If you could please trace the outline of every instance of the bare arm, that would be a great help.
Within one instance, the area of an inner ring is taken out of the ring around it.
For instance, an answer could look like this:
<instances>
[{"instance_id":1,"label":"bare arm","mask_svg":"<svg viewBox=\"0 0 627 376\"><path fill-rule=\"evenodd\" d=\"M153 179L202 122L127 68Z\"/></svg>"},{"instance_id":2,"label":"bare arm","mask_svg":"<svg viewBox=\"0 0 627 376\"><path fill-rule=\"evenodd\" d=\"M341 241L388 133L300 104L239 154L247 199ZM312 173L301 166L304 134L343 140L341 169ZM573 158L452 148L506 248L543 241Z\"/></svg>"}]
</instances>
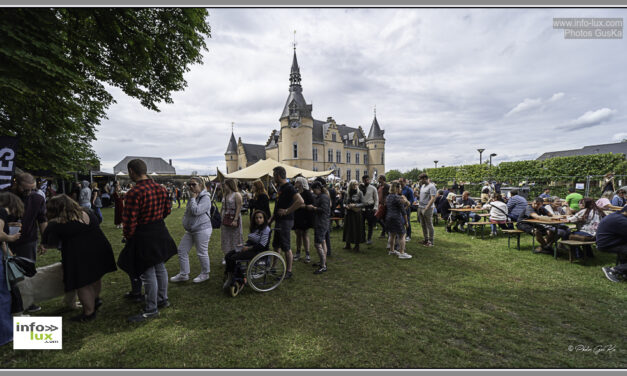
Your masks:
<instances>
[{"instance_id":1,"label":"bare arm","mask_svg":"<svg viewBox=\"0 0 627 376\"><path fill-rule=\"evenodd\" d=\"M285 214L288 215L293 212L304 206L305 206L304 201L302 197L299 193L296 193L293 197L293 204L287 209Z\"/></svg>"}]
</instances>

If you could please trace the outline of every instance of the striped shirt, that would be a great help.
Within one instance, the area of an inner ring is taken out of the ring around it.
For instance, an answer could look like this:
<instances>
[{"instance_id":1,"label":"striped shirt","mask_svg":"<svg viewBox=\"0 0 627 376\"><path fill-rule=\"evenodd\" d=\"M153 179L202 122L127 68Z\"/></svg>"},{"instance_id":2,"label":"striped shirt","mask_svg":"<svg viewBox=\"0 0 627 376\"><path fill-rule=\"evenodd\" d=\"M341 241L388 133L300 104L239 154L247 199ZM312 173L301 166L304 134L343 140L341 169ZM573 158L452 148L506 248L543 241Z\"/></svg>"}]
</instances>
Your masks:
<instances>
[{"instance_id":1,"label":"striped shirt","mask_svg":"<svg viewBox=\"0 0 627 376\"><path fill-rule=\"evenodd\" d=\"M267 226L263 229L259 229L249 234L248 237L247 245L253 247L253 251L260 252L268 248L270 237L271 230L269 226Z\"/></svg>"}]
</instances>

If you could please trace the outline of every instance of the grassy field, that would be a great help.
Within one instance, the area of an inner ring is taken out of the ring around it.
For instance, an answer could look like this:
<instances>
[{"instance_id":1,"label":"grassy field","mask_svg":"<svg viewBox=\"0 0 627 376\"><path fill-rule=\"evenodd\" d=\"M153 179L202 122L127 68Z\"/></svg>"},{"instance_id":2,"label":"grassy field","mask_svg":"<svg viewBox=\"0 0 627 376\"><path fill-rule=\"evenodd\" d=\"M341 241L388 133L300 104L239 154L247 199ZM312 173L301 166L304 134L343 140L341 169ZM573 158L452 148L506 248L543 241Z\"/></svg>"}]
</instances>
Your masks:
<instances>
[{"instance_id":1,"label":"grassy field","mask_svg":"<svg viewBox=\"0 0 627 376\"><path fill-rule=\"evenodd\" d=\"M414 237L408 245L412 260L401 260L386 254L384 240L377 237L373 246L363 245L360 253L342 250L341 230L332 233L333 255L328 262L329 271L321 275L312 274L314 268L301 262L294 264L294 276L274 291L260 294L247 287L235 299L222 294L222 272L219 230L213 233L210 244L211 279L204 283L169 284L169 296L172 306L162 310L158 318L139 325L126 323L127 316L137 313L143 305L126 301L122 296L129 288L128 276L121 271L104 276L102 296L104 303L96 320L88 323L75 323L65 320L78 312L64 312L63 351L13 351L11 345L0 347L0 368L413 368L625 368L627 364L627 296L625 283L611 283L602 275L601 266L615 263L615 256L599 253L585 264L568 262L567 258L532 254L530 236L523 236L522 250L507 249L507 238L478 239L459 233L446 234L442 225L436 227L435 248L425 248L418 244L423 239L414 221ZM103 228L118 255L122 248L120 231L113 226L113 209L104 209ZM166 221L177 244L182 235L182 208L174 210ZM54 316L63 308L60 298L42 304L43 308L37 315ZM51 250L37 262L41 265L59 261L59 252ZM200 271L194 249L190 255L192 278ZM175 256L166 264L171 277L178 272L178 261Z\"/></svg>"}]
</instances>

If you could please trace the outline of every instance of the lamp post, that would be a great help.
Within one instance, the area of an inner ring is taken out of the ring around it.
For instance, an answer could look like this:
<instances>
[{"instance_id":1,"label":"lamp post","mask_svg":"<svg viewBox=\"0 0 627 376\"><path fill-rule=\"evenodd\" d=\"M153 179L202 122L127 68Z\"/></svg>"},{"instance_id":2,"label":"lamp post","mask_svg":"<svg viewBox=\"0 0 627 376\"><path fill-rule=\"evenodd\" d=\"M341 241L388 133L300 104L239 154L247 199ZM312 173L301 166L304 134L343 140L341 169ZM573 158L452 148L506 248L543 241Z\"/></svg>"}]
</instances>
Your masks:
<instances>
[{"instance_id":1,"label":"lamp post","mask_svg":"<svg viewBox=\"0 0 627 376\"><path fill-rule=\"evenodd\" d=\"M480 166L482 163L482 154L484 150L485 152L485 149L483 148L479 149L476 150L479 152L480 156Z\"/></svg>"},{"instance_id":2,"label":"lamp post","mask_svg":"<svg viewBox=\"0 0 627 376\"><path fill-rule=\"evenodd\" d=\"M495 153L491 153L490 156L490 160L489 165L491 169L492 166L492 157L494 157L498 155Z\"/></svg>"},{"instance_id":3,"label":"lamp post","mask_svg":"<svg viewBox=\"0 0 627 376\"><path fill-rule=\"evenodd\" d=\"M437 166L438 160L434 160L435 168L437 168Z\"/></svg>"}]
</instances>

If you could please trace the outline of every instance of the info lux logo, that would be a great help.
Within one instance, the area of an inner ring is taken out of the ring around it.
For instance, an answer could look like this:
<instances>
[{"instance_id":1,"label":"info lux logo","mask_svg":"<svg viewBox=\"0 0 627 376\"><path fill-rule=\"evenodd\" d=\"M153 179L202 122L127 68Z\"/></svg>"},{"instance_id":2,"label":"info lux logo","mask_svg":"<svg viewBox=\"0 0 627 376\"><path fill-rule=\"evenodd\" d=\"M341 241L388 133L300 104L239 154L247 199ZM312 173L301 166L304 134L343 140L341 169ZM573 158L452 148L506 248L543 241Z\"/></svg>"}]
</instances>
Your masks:
<instances>
[{"instance_id":1,"label":"info lux logo","mask_svg":"<svg viewBox=\"0 0 627 376\"><path fill-rule=\"evenodd\" d=\"M62 317L13 317L13 330L14 334L13 349L62 349Z\"/></svg>"}]
</instances>

